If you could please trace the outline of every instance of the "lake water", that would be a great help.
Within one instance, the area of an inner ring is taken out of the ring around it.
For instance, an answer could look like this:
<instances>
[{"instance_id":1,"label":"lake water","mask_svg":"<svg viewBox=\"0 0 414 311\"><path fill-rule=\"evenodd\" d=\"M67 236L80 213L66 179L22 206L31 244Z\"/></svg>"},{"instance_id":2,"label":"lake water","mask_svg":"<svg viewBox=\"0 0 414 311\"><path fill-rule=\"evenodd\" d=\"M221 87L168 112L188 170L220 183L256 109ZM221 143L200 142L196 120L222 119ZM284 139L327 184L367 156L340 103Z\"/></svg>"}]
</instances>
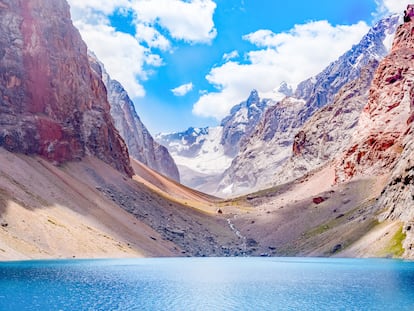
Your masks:
<instances>
[{"instance_id":1,"label":"lake water","mask_svg":"<svg viewBox=\"0 0 414 311\"><path fill-rule=\"evenodd\" d=\"M0 310L216 310L394 310L414 310L414 262L391 260L296 258L167 258L163 259L37 261L15 262L0 263Z\"/></svg>"}]
</instances>

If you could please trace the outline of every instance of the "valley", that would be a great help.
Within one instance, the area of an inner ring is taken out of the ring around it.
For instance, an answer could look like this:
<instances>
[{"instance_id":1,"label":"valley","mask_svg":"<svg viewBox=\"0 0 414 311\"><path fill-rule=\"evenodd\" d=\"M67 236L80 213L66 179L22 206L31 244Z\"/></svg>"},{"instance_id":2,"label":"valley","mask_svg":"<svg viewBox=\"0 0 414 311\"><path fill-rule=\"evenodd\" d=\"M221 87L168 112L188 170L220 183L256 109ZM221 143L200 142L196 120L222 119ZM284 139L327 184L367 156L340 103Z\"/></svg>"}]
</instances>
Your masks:
<instances>
[{"instance_id":1,"label":"valley","mask_svg":"<svg viewBox=\"0 0 414 311\"><path fill-rule=\"evenodd\" d=\"M393 15L380 19L357 44L318 74L300 83L294 91L283 82L277 90L280 100L261 98L257 90L251 90L247 100L235 105L217 127L192 128L180 133L159 134L153 137L141 120L129 95L120 83L109 76L104 66L88 48L71 21L69 4L64 0L0 0L0 175L0 260L75 258L277 256L372 257L414 258L414 174L413 141L414 107L414 21ZM395 33L393 46L386 44Z\"/></svg>"},{"instance_id":2,"label":"valley","mask_svg":"<svg viewBox=\"0 0 414 311\"><path fill-rule=\"evenodd\" d=\"M396 256L401 254L387 252L392 242L392 238L401 227L401 222L397 220L379 224L377 217L381 211L374 208L374 203L387 179L362 179L337 186L333 184L333 169L327 167L297 181L244 196L225 200L207 195L183 186L135 161L133 165L136 174L131 180L95 158L89 158L77 163L70 163L57 167L42 159L16 155L1 149L1 198L0 259L54 258L88 258L152 256L373 256ZM356 246L367 234L375 241L375 245Z\"/></svg>"}]
</instances>

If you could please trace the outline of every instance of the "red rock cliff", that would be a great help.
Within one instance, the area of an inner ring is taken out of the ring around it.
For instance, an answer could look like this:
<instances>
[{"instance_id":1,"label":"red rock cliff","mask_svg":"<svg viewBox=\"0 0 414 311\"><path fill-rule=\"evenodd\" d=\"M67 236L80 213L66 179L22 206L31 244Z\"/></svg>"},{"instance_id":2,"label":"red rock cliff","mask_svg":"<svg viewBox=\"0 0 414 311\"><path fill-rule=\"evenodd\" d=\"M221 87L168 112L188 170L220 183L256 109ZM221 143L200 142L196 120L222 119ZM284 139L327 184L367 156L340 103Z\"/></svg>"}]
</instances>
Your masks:
<instances>
[{"instance_id":1,"label":"red rock cliff","mask_svg":"<svg viewBox=\"0 0 414 311\"><path fill-rule=\"evenodd\" d=\"M11 151L29 154L38 154L47 159L58 163L80 159L86 155L93 155L128 175L132 175L127 148L114 126L109 113L110 108L107 101L106 90L100 78L90 68L87 55L87 48L71 21L68 5L65 0L0 0L0 145Z\"/></svg>"},{"instance_id":2,"label":"red rock cliff","mask_svg":"<svg viewBox=\"0 0 414 311\"><path fill-rule=\"evenodd\" d=\"M404 148L403 139L408 135L414 106L414 22L407 22L398 27L391 52L380 64L375 75L369 94L369 99L359 119L359 124L351 143L346 152L337 163L336 177L337 181L347 180L356 175L368 174L377 175L390 172L390 170L400 156Z\"/></svg>"}]
</instances>

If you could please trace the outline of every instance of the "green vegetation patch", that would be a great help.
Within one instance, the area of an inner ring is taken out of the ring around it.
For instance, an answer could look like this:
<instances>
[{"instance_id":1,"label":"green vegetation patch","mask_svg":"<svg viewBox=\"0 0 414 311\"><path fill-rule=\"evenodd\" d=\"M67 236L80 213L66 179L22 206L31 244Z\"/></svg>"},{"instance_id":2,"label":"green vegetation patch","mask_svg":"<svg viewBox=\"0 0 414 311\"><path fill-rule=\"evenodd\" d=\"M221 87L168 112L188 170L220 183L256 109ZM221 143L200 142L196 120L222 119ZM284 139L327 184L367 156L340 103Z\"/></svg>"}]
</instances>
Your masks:
<instances>
[{"instance_id":1,"label":"green vegetation patch","mask_svg":"<svg viewBox=\"0 0 414 311\"><path fill-rule=\"evenodd\" d=\"M399 229L394 235L391 239L388 246L381 252L383 255L393 257L401 257L403 254L405 250L403 246L403 241L404 241L406 237L406 233L403 232L403 229L402 224Z\"/></svg>"}]
</instances>

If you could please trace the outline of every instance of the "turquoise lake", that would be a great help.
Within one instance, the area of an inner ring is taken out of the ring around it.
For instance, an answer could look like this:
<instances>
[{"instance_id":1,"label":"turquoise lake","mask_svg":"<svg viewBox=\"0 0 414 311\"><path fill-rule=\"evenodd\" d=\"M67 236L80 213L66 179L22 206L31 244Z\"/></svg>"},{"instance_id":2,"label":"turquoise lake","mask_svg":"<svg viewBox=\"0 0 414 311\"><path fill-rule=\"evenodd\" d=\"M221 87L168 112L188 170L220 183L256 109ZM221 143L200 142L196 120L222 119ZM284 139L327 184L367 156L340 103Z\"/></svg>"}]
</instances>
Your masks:
<instances>
[{"instance_id":1,"label":"turquoise lake","mask_svg":"<svg viewBox=\"0 0 414 311\"><path fill-rule=\"evenodd\" d=\"M162 258L155 259L96 260L33 261L0 263L0 310L260 310L414 310L414 262L382 259L337 259L303 258Z\"/></svg>"}]
</instances>

